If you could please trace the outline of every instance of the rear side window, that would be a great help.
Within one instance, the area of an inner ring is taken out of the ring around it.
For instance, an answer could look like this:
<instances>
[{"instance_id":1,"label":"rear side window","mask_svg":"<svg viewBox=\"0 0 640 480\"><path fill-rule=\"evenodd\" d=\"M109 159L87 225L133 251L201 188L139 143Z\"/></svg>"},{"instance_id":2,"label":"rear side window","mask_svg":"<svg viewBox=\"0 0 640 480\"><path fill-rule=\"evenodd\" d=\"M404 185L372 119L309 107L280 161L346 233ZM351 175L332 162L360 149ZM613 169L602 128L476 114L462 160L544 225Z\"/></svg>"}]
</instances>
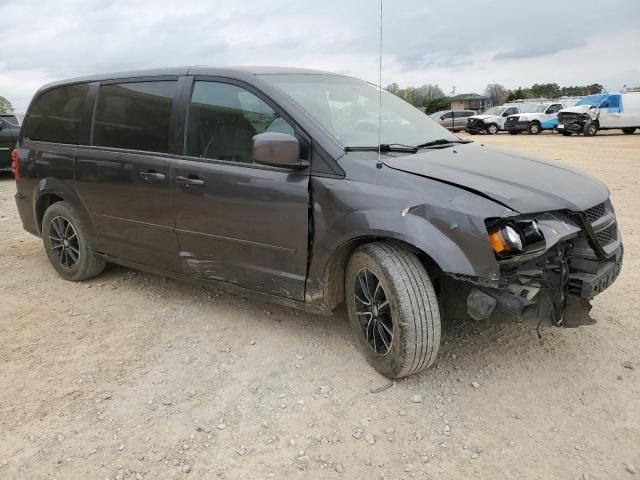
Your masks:
<instances>
[{"instance_id":1,"label":"rear side window","mask_svg":"<svg viewBox=\"0 0 640 480\"><path fill-rule=\"evenodd\" d=\"M16 116L14 115L4 115L0 117L0 119L4 121L11 126L15 127L19 127L19 122Z\"/></svg>"},{"instance_id":2,"label":"rear side window","mask_svg":"<svg viewBox=\"0 0 640 480\"><path fill-rule=\"evenodd\" d=\"M177 81L150 81L103 85L100 87L94 119L93 134L93 145L151 152L167 153L172 102L177 90Z\"/></svg>"},{"instance_id":3,"label":"rear side window","mask_svg":"<svg viewBox=\"0 0 640 480\"><path fill-rule=\"evenodd\" d=\"M77 84L51 89L36 98L30 108L29 115L25 120L24 137L33 140L72 144L80 144L81 121L84 104L89 88L88 84Z\"/></svg>"}]
</instances>

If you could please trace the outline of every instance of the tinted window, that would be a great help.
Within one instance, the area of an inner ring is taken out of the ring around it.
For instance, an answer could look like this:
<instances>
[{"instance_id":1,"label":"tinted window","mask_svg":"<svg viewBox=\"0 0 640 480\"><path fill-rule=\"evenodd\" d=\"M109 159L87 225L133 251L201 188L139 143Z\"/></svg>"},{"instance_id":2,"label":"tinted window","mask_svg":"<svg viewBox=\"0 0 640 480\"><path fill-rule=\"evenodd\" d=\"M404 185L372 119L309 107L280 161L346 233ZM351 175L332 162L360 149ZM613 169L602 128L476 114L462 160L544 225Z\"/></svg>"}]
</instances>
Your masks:
<instances>
[{"instance_id":1,"label":"tinted window","mask_svg":"<svg viewBox=\"0 0 640 480\"><path fill-rule=\"evenodd\" d=\"M441 116L442 119L447 119L452 118L453 113L452 112L448 112Z\"/></svg>"},{"instance_id":2,"label":"tinted window","mask_svg":"<svg viewBox=\"0 0 640 480\"><path fill-rule=\"evenodd\" d=\"M163 153L168 152L168 138L172 101L176 93L177 81L158 81L156 82L146 82L126 83L101 86L99 91L93 130L93 145Z\"/></svg>"},{"instance_id":3,"label":"tinted window","mask_svg":"<svg viewBox=\"0 0 640 480\"><path fill-rule=\"evenodd\" d=\"M29 114L25 122L24 137L33 140L47 141L61 143L76 144L80 143L80 134L81 120L84 103L89 87L87 84L77 84L52 89L37 97L31 106Z\"/></svg>"},{"instance_id":4,"label":"tinted window","mask_svg":"<svg viewBox=\"0 0 640 480\"><path fill-rule=\"evenodd\" d=\"M516 114L518 113L518 109L513 107L509 108L507 108L503 114L503 116L506 116Z\"/></svg>"},{"instance_id":5,"label":"tinted window","mask_svg":"<svg viewBox=\"0 0 640 480\"><path fill-rule=\"evenodd\" d=\"M273 132L293 134L295 130L268 105L252 93L238 86L229 84L203 81L197 81L194 86L189 113L187 129L186 154L190 156L244 162L251 162L251 154L252 136L265 132Z\"/></svg>"},{"instance_id":6,"label":"tinted window","mask_svg":"<svg viewBox=\"0 0 640 480\"><path fill-rule=\"evenodd\" d=\"M546 112L548 114L553 114L559 112L562 108L562 106L558 104L556 104L549 107Z\"/></svg>"},{"instance_id":7,"label":"tinted window","mask_svg":"<svg viewBox=\"0 0 640 480\"><path fill-rule=\"evenodd\" d=\"M467 111L456 111L458 112L454 112L454 117L457 118L463 118L468 117L472 115L472 113Z\"/></svg>"},{"instance_id":8,"label":"tinted window","mask_svg":"<svg viewBox=\"0 0 640 480\"><path fill-rule=\"evenodd\" d=\"M5 121L9 126L13 126L14 127L19 126L19 122L16 116L14 115L3 115L0 119Z\"/></svg>"}]
</instances>

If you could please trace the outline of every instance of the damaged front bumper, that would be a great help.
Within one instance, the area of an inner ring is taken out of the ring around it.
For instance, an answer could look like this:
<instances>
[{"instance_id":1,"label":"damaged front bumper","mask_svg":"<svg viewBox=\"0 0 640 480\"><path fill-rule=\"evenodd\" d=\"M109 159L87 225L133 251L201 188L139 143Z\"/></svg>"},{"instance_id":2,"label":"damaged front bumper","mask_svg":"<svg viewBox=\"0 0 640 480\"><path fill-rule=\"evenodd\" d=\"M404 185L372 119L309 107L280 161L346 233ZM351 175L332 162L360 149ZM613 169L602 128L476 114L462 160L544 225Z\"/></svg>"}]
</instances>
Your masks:
<instances>
[{"instance_id":1,"label":"damaged front bumper","mask_svg":"<svg viewBox=\"0 0 640 480\"><path fill-rule=\"evenodd\" d=\"M591 308L590 300L610 286L618 276L621 270L624 250L611 204L607 201L580 214L545 214L539 221L540 228L544 231L547 244L546 249L527 258L518 258L500 262L500 279L492 286L474 285L467 297L467 311L470 317L476 320L499 318L529 322L539 325L549 325L571 327L596 323L588 314Z\"/></svg>"}]
</instances>

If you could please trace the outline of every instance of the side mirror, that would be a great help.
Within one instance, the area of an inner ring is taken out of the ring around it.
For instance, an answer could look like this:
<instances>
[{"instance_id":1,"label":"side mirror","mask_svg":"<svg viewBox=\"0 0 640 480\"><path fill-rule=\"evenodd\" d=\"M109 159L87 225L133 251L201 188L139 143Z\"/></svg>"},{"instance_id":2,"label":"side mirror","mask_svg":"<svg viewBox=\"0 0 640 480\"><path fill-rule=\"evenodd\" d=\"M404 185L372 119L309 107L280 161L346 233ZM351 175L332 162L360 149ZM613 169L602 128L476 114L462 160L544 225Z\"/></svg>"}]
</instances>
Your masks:
<instances>
[{"instance_id":1,"label":"side mirror","mask_svg":"<svg viewBox=\"0 0 640 480\"><path fill-rule=\"evenodd\" d=\"M266 132L253 136L252 141L252 160L257 163L288 168L297 168L301 166L300 157L300 145L298 139L289 134L273 132Z\"/></svg>"}]
</instances>

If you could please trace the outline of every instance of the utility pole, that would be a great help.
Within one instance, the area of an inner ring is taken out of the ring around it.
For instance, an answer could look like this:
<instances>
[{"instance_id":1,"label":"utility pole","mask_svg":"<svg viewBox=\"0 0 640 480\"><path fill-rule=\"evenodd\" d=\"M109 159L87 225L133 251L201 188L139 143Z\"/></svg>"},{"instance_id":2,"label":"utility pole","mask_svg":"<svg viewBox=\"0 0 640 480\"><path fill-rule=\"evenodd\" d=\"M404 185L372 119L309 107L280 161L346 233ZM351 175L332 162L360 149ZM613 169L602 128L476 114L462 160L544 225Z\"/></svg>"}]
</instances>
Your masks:
<instances>
[{"instance_id":1,"label":"utility pole","mask_svg":"<svg viewBox=\"0 0 640 480\"><path fill-rule=\"evenodd\" d=\"M453 110L453 98L455 94L456 88L456 86L454 85L451 90L451 103L450 105L451 109L452 127L452 131L455 131L455 118Z\"/></svg>"}]
</instances>

